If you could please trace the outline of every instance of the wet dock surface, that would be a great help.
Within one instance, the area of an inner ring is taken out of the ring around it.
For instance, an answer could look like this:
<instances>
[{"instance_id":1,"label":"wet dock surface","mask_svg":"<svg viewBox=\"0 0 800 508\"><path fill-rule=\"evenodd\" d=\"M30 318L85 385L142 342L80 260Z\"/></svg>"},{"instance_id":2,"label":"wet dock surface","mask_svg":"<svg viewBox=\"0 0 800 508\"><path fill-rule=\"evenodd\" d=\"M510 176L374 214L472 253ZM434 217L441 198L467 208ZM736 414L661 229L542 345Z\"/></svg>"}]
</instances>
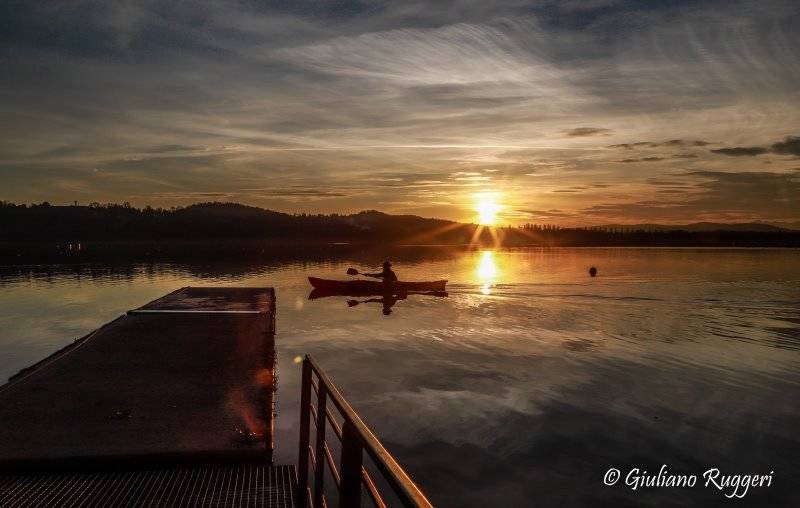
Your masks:
<instances>
[{"instance_id":1,"label":"wet dock surface","mask_svg":"<svg viewBox=\"0 0 800 508\"><path fill-rule=\"evenodd\" d=\"M163 464L166 459L176 463L216 460L271 463L274 384L274 291L270 288L183 288L118 318L15 377L0 389L0 467L4 473L25 466L90 463L96 466L116 461L129 464Z\"/></svg>"}]
</instances>

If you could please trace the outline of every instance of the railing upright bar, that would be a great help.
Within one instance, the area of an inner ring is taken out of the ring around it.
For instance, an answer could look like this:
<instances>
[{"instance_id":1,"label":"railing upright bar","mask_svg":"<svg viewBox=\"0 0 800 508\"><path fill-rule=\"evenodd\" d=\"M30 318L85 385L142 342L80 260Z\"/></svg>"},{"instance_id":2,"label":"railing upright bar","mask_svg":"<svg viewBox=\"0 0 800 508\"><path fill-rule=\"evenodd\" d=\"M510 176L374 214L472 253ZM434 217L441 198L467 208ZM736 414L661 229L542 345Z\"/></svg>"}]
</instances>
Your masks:
<instances>
[{"instance_id":1,"label":"railing upright bar","mask_svg":"<svg viewBox=\"0 0 800 508\"><path fill-rule=\"evenodd\" d=\"M360 508L361 504L361 478L363 455L363 444L357 428L351 422L346 420L342 428L343 437L342 442L340 475L341 475L339 508Z\"/></svg>"},{"instance_id":2,"label":"railing upright bar","mask_svg":"<svg viewBox=\"0 0 800 508\"><path fill-rule=\"evenodd\" d=\"M317 412L316 410L316 430L315 453L317 461L314 473L314 506L322 506L324 490L325 462L323 458L325 454L326 403L327 397L327 386L321 382L318 386Z\"/></svg>"},{"instance_id":3,"label":"railing upright bar","mask_svg":"<svg viewBox=\"0 0 800 508\"><path fill-rule=\"evenodd\" d=\"M387 506L383 500L374 482L366 469L362 467L361 475L362 477L362 481L365 487L367 492L373 503L376 508L387 508Z\"/></svg>"},{"instance_id":4,"label":"railing upright bar","mask_svg":"<svg viewBox=\"0 0 800 508\"><path fill-rule=\"evenodd\" d=\"M338 438L341 442L342 437L342 433L341 428L336 420L330 410L326 408L326 415L331 426Z\"/></svg>"},{"instance_id":5,"label":"railing upright bar","mask_svg":"<svg viewBox=\"0 0 800 508\"><path fill-rule=\"evenodd\" d=\"M332 453L326 442L325 449L325 457L335 484L338 490L340 487L341 479Z\"/></svg>"},{"instance_id":6,"label":"railing upright bar","mask_svg":"<svg viewBox=\"0 0 800 508\"><path fill-rule=\"evenodd\" d=\"M301 395L300 414L300 429L298 467L298 484L297 488L298 506L306 508L309 500L308 496L309 486L308 480L310 441L310 416L311 388L312 366L308 357L303 360L302 369Z\"/></svg>"}]
</instances>

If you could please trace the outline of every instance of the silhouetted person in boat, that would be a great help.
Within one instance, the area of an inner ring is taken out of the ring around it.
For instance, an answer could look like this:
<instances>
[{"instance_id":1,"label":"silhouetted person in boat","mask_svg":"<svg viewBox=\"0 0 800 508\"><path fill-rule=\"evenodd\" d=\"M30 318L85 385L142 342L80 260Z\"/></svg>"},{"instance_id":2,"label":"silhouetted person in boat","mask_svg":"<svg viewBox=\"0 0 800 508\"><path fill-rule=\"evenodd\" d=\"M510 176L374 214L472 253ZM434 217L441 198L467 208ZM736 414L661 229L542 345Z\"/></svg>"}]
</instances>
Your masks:
<instances>
[{"instance_id":1,"label":"silhouetted person in boat","mask_svg":"<svg viewBox=\"0 0 800 508\"><path fill-rule=\"evenodd\" d=\"M382 266L383 266L383 271L379 273L372 274L368 273L364 273L361 275L382 279L385 284L390 284L397 281L398 279L395 273L391 269L392 264L388 261L385 261Z\"/></svg>"}]
</instances>

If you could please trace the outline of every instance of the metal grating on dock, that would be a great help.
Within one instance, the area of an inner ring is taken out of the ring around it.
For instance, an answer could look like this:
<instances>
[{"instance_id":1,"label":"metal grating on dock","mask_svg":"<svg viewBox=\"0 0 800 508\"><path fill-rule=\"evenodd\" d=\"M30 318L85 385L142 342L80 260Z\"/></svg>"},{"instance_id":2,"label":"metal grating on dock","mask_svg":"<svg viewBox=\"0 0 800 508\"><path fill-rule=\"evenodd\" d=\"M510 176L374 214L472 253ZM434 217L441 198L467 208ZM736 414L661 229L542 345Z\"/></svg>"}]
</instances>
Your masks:
<instances>
[{"instance_id":1,"label":"metal grating on dock","mask_svg":"<svg viewBox=\"0 0 800 508\"><path fill-rule=\"evenodd\" d=\"M141 471L123 471L112 473L81 473L26 476L0 476L0 507L56 506L61 507L116 507L129 506L186 507L238 507L289 508L294 507L295 470L293 466L241 465L237 466L174 469Z\"/></svg>"}]
</instances>

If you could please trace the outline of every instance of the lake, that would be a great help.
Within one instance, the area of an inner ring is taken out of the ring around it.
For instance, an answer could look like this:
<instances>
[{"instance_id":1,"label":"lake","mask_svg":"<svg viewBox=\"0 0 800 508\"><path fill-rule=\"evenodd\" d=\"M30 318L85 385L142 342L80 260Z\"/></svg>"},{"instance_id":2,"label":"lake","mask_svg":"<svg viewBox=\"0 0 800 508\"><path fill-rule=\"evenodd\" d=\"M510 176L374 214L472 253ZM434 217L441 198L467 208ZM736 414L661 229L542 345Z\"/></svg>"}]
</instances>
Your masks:
<instances>
[{"instance_id":1,"label":"lake","mask_svg":"<svg viewBox=\"0 0 800 508\"><path fill-rule=\"evenodd\" d=\"M447 297L412 295L389 308L382 303L344 297L309 300L308 275L344 279L347 267L377 271L384 255L366 251L240 263L147 264L0 266L0 377L6 378L126 311L184 285L275 286L277 294L278 386L276 428L276 463L296 463L300 356L311 353L438 507L528 506L617 506L800 505L800 495L793 485L800 472L800 259L797 250L741 249L523 249L490 251L407 247L390 252L397 274L404 280L449 279ZM751 487L742 500L726 499L733 489L704 488L703 472L716 467L724 474L774 474L770 487ZM633 487L624 481L634 467L654 477L664 464L670 474L698 475L696 487ZM604 486L604 475L613 467L623 475L615 486ZM587 273L592 265L599 270L594 278Z\"/></svg>"}]
</instances>

